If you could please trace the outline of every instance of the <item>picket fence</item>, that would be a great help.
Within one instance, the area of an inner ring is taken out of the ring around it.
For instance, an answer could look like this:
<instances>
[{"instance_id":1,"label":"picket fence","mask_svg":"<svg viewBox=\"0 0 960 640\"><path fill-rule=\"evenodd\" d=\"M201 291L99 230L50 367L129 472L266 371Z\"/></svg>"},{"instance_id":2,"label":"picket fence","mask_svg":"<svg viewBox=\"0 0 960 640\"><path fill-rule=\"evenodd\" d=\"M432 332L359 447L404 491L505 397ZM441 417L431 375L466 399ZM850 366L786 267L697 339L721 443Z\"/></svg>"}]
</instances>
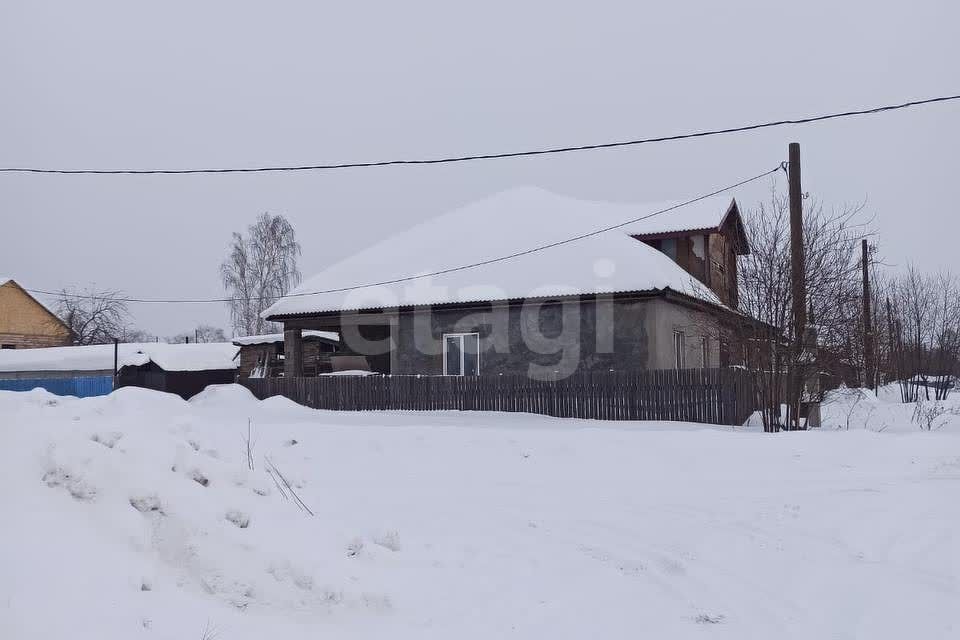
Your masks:
<instances>
[{"instance_id":1,"label":"picket fence","mask_svg":"<svg viewBox=\"0 0 960 640\"><path fill-rule=\"evenodd\" d=\"M608 372L579 374L556 380L534 380L522 375L463 376L397 376L387 375L278 378L251 378L241 381L258 399L279 395L313 408L346 411L397 410L447 410L524 412L563 417L609 420L670 420L731 425L741 425L756 409L751 375L742 369L713 369L659 370L636 372Z\"/></svg>"}]
</instances>

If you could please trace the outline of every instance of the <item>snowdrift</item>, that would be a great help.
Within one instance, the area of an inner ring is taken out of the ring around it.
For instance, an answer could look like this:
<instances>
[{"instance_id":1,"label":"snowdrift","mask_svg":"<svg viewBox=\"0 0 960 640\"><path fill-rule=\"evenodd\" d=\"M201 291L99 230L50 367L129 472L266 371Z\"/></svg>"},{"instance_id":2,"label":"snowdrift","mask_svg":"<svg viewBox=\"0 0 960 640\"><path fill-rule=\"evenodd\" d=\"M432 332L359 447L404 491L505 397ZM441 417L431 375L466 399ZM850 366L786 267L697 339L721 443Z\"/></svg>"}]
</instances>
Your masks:
<instances>
[{"instance_id":1,"label":"snowdrift","mask_svg":"<svg viewBox=\"0 0 960 640\"><path fill-rule=\"evenodd\" d=\"M222 639L303 638L666 638L955 637L957 624L960 439L952 426L924 433L908 423L903 434L860 428L774 435L698 425L614 424L503 414L314 412L277 397L260 403L241 386L212 387L188 402L170 395L130 387L97 399L60 398L39 390L25 393L0 392L3 525L0 529L0 638L19 639L201 638L206 628Z\"/></svg>"}]
</instances>

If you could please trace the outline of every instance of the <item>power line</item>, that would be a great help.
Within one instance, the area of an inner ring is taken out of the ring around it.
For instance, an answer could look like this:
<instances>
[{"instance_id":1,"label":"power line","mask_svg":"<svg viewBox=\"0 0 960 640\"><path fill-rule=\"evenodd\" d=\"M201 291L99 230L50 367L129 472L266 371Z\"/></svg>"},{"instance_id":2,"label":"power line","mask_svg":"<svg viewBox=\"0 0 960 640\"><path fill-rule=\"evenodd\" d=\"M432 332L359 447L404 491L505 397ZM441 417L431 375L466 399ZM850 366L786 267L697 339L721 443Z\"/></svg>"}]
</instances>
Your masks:
<instances>
[{"instance_id":1,"label":"power line","mask_svg":"<svg viewBox=\"0 0 960 640\"><path fill-rule=\"evenodd\" d=\"M694 198L648 214L561 240L552 242L509 254L476 262L426 273L387 280L331 289L296 293L278 297L268 296L252 297L248 300L275 300L324 294L345 292L366 288L400 283L452 273L512 259L574 242L674 211L686 206L766 177L784 169L783 163L759 174ZM66 294L67 297L78 299L103 300L107 299L130 303L177 304L226 303L240 298L155 299L98 296L77 294ZM56 292L38 289L25 288L28 292L44 295L63 296L65 292Z\"/></svg>"},{"instance_id":2,"label":"power line","mask_svg":"<svg viewBox=\"0 0 960 640\"><path fill-rule=\"evenodd\" d=\"M622 147L742 132L766 128L803 124L834 119L873 114L960 99L960 94L915 100L902 103L793 119L785 119L721 129L707 130L681 134L612 142L521 151L420 159L402 159L362 162L303 165L223 168L165 169L57 169L22 167L0 168L0 172L18 173L66 174L197 174L286 172L378 167L398 165L426 165L533 156Z\"/></svg>"}]
</instances>

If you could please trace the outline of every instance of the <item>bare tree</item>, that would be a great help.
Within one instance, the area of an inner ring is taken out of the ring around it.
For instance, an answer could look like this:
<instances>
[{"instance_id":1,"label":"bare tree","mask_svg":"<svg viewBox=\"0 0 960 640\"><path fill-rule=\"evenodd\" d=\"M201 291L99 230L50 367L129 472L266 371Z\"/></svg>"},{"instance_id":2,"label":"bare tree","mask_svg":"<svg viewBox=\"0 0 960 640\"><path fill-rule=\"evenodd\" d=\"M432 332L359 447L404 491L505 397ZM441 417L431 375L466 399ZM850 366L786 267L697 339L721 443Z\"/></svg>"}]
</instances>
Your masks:
<instances>
[{"instance_id":1,"label":"bare tree","mask_svg":"<svg viewBox=\"0 0 960 640\"><path fill-rule=\"evenodd\" d=\"M239 233L234 232L230 245L230 251L220 268L222 282L231 299L229 305L233 330L239 335L254 335L276 329L260 317L261 312L299 283L300 273L297 267L297 259L302 249L296 240L294 229L283 216L264 213L248 228L246 237Z\"/></svg>"},{"instance_id":2,"label":"bare tree","mask_svg":"<svg viewBox=\"0 0 960 640\"><path fill-rule=\"evenodd\" d=\"M195 330L195 337L196 341L205 343L210 342L226 342L227 340L224 330L220 328L205 324L200 324Z\"/></svg>"},{"instance_id":3,"label":"bare tree","mask_svg":"<svg viewBox=\"0 0 960 640\"><path fill-rule=\"evenodd\" d=\"M84 290L63 289L57 298L56 313L73 332L75 344L83 345L108 343L123 337L127 330L126 323L130 315L122 292L114 290L98 290L91 287Z\"/></svg>"},{"instance_id":4,"label":"bare tree","mask_svg":"<svg viewBox=\"0 0 960 640\"><path fill-rule=\"evenodd\" d=\"M901 388L901 397L904 402L915 402L920 399L921 387L924 399L930 400L930 388L933 387L935 399L942 400L948 395L955 377L960 371L960 284L951 273L925 275L912 265L891 284L891 300L888 323L890 327L894 369Z\"/></svg>"},{"instance_id":5,"label":"bare tree","mask_svg":"<svg viewBox=\"0 0 960 640\"><path fill-rule=\"evenodd\" d=\"M199 343L226 342L227 340L224 330L220 328L205 324L197 325L195 330L191 332L183 332L167 338L165 342L174 343L197 342Z\"/></svg>"},{"instance_id":6,"label":"bare tree","mask_svg":"<svg viewBox=\"0 0 960 640\"><path fill-rule=\"evenodd\" d=\"M786 394L786 380L806 380L823 374L841 375L844 369L853 366L852 354L859 343L857 329L862 301L857 268L858 244L866 232L870 221L861 221L862 203L827 212L818 201L804 202L804 242L808 303L811 310L810 324L818 334L819 355L815 360L811 351L794 349L792 345L798 339L809 340L809 336L796 336L792 316L789 201L786 196L773 190L769 203L761 203L744 217L752 252L741 258L739 266L739 287L740 309L761 324L748 323L735 327L724 337L729 349L742 354L744 365L753 372L765 430L776 431L786 426L799 427L799 407L788 407L788 420L781 415L781 407L790 397L800 398L801 394ZM818 400L822 390L808 390L806 400Z\"/></svg>"},{"instance_id":7,"label":"bare tree","mask_svg":"<svg viewBox=\"0 0 960 640\"><path fill-rule=\"evenodd\" d=\"M154 342L157 340L156 336L144 330L127 327L119 338L120 342L129 343L137 343Z\"/></svg>"}]
</instances>

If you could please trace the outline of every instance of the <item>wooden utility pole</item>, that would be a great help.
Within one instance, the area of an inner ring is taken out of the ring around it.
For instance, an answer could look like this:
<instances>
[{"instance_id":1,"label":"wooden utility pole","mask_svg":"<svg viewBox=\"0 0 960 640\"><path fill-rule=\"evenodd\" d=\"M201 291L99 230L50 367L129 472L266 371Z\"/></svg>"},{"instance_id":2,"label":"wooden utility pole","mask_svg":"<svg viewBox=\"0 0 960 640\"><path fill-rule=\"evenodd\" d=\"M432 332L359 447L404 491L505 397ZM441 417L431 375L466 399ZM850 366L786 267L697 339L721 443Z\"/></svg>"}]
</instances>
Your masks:
<instances>
[{"instance_id":1,"label":"wooden utility pole","mask_svg":"<svg viewBox=\"0 0 960 640\"><path fill-rule=\"evenodd\" d=\"M788 171L791 242L791 263L792 307L794 327L794 336L798 342L802 340L806 324L806 296L805 263L803 240L801 171L800 154L800 148L798 143L790 143Z\"/></svg>"},{"instance_id":2,"label":"wooden utility pole","mask_svg":"<svg viewBox=\"0 0 960 640\"><path fill-rule=\"evenodd\" d=\"M867 387L873 389L875 385L874 343L871 308L871 295L869 273L868 245L867 240L863 238L862 243L863 302L863 341L865 372L864 382Z\"/></svg>"},{"instance_id":3,"label":"wooden utility pole","mask_svg":"<svg viewBox=\"0 0 960 640\"><path fill-rule=\"evenodd\" d=\"M788 176L791 242L791 276L793 335L793 360L788 380L788 429L799 428L799 408L804 382L804 377L799 369L804 346L807 319L806 312L806 296L805 263L803 235L801 173L800 150L799 143L789 143L788 152Z\"/></svg>"}]
</instances>

